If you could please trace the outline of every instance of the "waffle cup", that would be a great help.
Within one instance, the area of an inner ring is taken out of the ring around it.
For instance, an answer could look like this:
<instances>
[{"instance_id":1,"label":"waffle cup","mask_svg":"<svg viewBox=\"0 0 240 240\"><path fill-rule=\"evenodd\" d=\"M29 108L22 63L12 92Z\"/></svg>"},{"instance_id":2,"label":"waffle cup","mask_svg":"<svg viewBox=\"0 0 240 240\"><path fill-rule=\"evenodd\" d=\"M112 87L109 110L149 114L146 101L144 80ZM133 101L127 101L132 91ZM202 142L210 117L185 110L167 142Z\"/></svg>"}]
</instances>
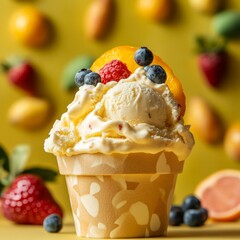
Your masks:
<instances>
[{"instance_id":1,"label":"waffle cup","mask_svg":"<svg viewBox=\"0 0 240 240\"><path fill-rule=\"evenodd\" d=\"M105 154L83 154L69 157L65 156L57 156L60 173L65 176L69 194L75 226L77 236L97 238L121 238L140 237L163 236L167 234L168 219L169 211L172 203L176 180L178 173L182 172L184 161L179 161L177 157L171 152L164 151L157 154L148 154L140 153L103 155Z\"/></svg>"}]
</instances>

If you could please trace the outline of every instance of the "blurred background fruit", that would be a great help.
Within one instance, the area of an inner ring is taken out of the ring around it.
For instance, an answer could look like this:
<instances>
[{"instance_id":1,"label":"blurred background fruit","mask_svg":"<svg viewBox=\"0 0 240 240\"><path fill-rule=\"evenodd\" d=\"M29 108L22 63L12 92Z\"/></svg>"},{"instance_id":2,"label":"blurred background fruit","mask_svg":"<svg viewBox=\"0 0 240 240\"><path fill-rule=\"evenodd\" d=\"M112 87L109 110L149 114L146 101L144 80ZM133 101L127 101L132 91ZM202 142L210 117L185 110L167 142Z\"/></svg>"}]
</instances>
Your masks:
<instances>
[{"instance_id":1,"label":"blurred background fruit","mask_svg":"<svg viewBox=\"0 0 240 240\"><path fill-rule=\"evenodd\" d=\"M240 37L240 12L235 10L226 10L215 15L212 21L212 25L215 32L221 36L225 37L226 38L236 38Z\"/></svg>"},{"instance_id":2,"label":"blurred background fruit","mask_svg":"<svg viewBox=\"0 0 240 240\"><path fill-rule=\"evenodd\" d=\"M10 20L9 24L9 28L10 32L16 41L17 41L27 46L33 47L37 47L45 45L49 40L50 36L49 25L46 16L39 10L33 6L28 5L30 6L25 6L21 7L14 12L13 13Z\"/></svg>"},{"instance_id":3,"label":"blurred background fruit","mask_svg":"<svg viewBox=\"0 0 240 240\"><path fill-rule=\"evenodd\" d=\"M189 0L189 2L193 9L197 11L202 13L213 14L223 7L223 4L224 0Z\"/></svg>"},{"instance_id":4,"label":"blurred background fruit","mask_svg":"<svg viewBox=\"0 0 240 240\"><path fill-rule=\"evenodd\" d=\"M19 88L27 93L31 95L35 95L36 93L36 74L34 69L31 63L28 61L24 59L20 59L19 57L14 58L11 58L11 60L3 62L1 65L2 71L6 72L6 77L9 82L14 86Z\"/></svg>"},{"instance_id":5,"label":"blurred background fruit","mask_svg":"<svg viewBox=\"0 0 240 240\"><path fill-rule=\"evenodd\" d=\"M136 6L139 14L146 19L151 21L160 22L164 21L170 18L173 8L173 2L175 1L169 0L149 0L147 1L143 0L137 0Z\"/></svg>"},{"instance_id":6,"label":"blurred background fruit","mask_svg":"<svg viewBox=\"0 0 240 240\"><path fill-rule=\"evenodd\" d=\"M15 102L11 105L8 112L8 116L9 122L16 126L29 130L39 128L43 126L46 122L49 116L50 106L49 102L47 100L34 97L23 97Z\"/></svg>"},{"instance_id":7,"label":"blurred background fruit","mask_svg":"<svg viewBox=\"0 0 240 240\"><path fill-rule=\"evenodd\" d=\"M219 38L207 38L202 36L198 36L196 39L196 43L197 45L196 49L198 56L198 62L199 68L203 74L204 77L208 85L212 87L219 87L221 83L226 76L228 65L229 56L226 50L227 41L225 39Z\"/></svg>"},{"instance_id":8,"label":"blurred background fruit","mask_svg":"<svg viewBox=\"0 0 240 240\"><path fill-rule=\"evenodd\" d=\"M239 193L240 189L240 171L233 169L223 169L225 170L220 170L213 173L201 181L197 187L195 191L197 195L201 201L202 205L208 210L209 218L216 221L223 221L225 222L237 220L240 218L240 197Z\"/></svg>"},{"instance_id":9,"label":"blurred background fruit","mask_svg":"<svg viewBox=\"0 0 240 240\"><path fill-rule=\"evenodd\" d=\"M235 122L231 124L230 125L227 130L224 139L224 147L227 154L230 158L235 160L240 161L240 122Z\"/></svg>"},{"instance_id":10,"label":"blurred background fruit","mask_svg":"<svg viewBox=\"0 0 240 240\"><path fill-rule=\"evenodd\" d=\"M92 0L86 12L85 21L85 26L84 24L85 29L85 33L88 38L94 40L96 40L104 37L109 29L110 28L110 24L112 21L111 17L113 16L112 14L114 9L113 8L113 1L111 0Z\"/></svg>"},{"instance_id":11,"label":"blurred background fruit","mask_svg":"<svg viewBox=\"0 0 240 240\"><path fill-rule=\"evenodd\" d=\"M223 134L223 127L219 117L214 110L204 98L199 96L195 96L190 99L187 112L187 122L191 125L191 129L196 136L197 137L198 137L206 143L213 144L218 143L222 140Z\"/></svg>"}]
</instances>

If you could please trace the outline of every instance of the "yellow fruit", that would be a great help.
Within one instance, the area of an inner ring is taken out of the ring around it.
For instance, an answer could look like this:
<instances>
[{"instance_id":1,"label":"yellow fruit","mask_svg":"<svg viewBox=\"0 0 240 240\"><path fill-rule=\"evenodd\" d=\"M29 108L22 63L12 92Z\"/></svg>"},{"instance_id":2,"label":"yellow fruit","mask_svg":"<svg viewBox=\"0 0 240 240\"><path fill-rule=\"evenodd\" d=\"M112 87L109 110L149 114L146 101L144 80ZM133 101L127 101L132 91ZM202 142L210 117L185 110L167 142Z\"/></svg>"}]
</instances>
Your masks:
<instances>
[{"instance_id":1,"label":"yellow fruit","mask_svg":"<svg viewBox=\"0 0 240 240\"><path fill-rule=\"evenodd\" d=\"M216 143L217 143L222 139L223 133L223 128L219 118L208 102L201 97L194 97L189 101L188 110L186 116L187 121L191 126L191 130L204 141L211 144Z\"/></svg>"},{"instance_id":2,"label":"yellow fruit","mask_svg":"<svg viewBox=\"0 0 240 240\"><path fill-rule=\"evenodd\" d=\"M46 121L48 117L50 107L49 102L43 99L32 97L25 97L13 103L10 107L8 114L8 118L10 122L14 125L27 129L33 129L41 127Z\"/></svg>"},{"instance_id":3,"label":"yellow fruit","mask_svg":"<svg viewBox=\"0 0 240 240\"><path fill-rule=\"evenodd\" d=\"M91 39L98 39L104 37L105 34L109 26L110 20L110 16L112 9L112 0L93 0L87 11L85 19L85 32L87 37Z\"/></svg>"},{"instance_id":4,"label":"yellow fruit","mask_svg":"<svg viewBox=\"0 0 240 240\"><path fill-rule=\"evenodd\" d=\"M196 10L200 12L207 13L211 14L216 12L222 5L223 1L221 0L189 0L190 5Z\"/></svg>"},{"instance_id":5,"label":"yellow fruit","mask_svg":"<svg viewBox=\"0 0 240 240\"><path fill-rule=\"evenodd\" d=\"M92 71L98 72L104 65L112 60L116 59L121 61L126 64L129 70L133 73L139 66L135 61L134 58L134 54L138 48L137 47L127 46L120 46L112 49L106 52L97 59L96 59L91 68ZM166 83L169 87L174 96L174 97L181 107L181 115L183 116L185 112L185 96L182 87L181 83L178 78L174 75L171 69L167 64L163 62L161 58L155 55L152 64L160 65L166 71L167 77Z\"/></svg>"},{"instance_id":6,"label":"yellow fruit","mask_svg":"<svg viewBox=\"0 0 240 240\"><path fill-rule=\"evenodd\" d=\"M50 34L49 33L49 27L47 21L45 17L39 10L34 7L30 6L24 6L12 14L9 24L9 28L10 32L14 38L15 39L21 43L27 45L27 46L36 47L44 45L49 39Z\"/></svg>"},{"instance_id":7,"label":"yellow fruit","mask_svg":"<svg viewBox=\"0 0 240 240\"><path fill-rule=\"evenodd\" d=\"M154 21L162 21L167 19L170 15L172 8L172 4L173 6L172 0L138 0L137 3L137 9L140 15L149 20Z\"/></svg>"},{"instance_id":8,"label":"yellow fruit","mask_svg":"<svg viewBox=\"0 0 240 240\"><path fill-rule=\"evenodd\" d=\"M224 138L224 147L227 154L232 158L240 161L240 122L237 122L233 124L228 128Z\"/></svg>"}]
</instances>

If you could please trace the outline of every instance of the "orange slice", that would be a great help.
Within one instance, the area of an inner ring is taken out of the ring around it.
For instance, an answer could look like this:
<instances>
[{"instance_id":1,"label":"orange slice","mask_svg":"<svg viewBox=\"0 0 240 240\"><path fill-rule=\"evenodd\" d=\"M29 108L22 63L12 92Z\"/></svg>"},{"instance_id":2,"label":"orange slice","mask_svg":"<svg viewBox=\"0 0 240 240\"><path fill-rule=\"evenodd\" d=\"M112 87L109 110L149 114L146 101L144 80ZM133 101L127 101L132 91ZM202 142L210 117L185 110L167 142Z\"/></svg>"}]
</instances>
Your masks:
<instances>
[{"instance_id":1,"label":"orange slice","mask_svg":"<svg viewBox=\"0 0 240 240\"><path fill-rule=\"evenodd\" d=\"M228 169L226 170L222 170L215 173L211 175L201 182L197 187L195 193L196 195L201 201L202 206L208 209L209 214L209 218L218 221L230 221L237 220L240 216L240 171L236 170Z\"/></svg>"},{"instance_id":2,"label":"orange slice","mask_svg":"<svg viewBox=\"0 0 240 240\"><path fill-rule=\"evenodd\" d=\"M126 64L129 70L133 73L139 66L134 60L134 54L138 47L124 46L120 46L112 49L106 52L97 59L96 59L91 68L92 71L98 72L104 65L112 60L116 59L121 61ZM167 76L167 78L166 83L169 87L174 96L175 100L178 102L181 107L181 115L183 116L185 112L185 96L182 87L181 82L175 76L169 66L161 60L161 58L155 55L152 64L156 64L162 66L166 72Z\"/></svg>"}]
</instances>

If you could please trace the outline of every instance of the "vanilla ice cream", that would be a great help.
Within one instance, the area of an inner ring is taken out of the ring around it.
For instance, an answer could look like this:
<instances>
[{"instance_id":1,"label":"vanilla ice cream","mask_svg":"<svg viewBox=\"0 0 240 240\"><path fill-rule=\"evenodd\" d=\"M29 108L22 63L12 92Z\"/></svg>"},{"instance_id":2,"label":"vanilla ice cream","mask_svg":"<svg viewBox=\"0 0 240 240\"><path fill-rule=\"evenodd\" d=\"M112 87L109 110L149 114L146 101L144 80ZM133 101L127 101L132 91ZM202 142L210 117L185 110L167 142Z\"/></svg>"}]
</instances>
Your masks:
<instances>
[{"instance_id":1,"label":"vanilla ice cream","mask_svg":"<svg viewBox=\"0 0 240 240\"><path fill-rule=\"evenodd\" d=\"M45 150L59 156L63 155L70 156L86 153L102 153L106 154L119 153L125 154L142 152L154 154L164 150L172 152L177 156L179 160L184 160L189 154L194 143L193 138L188 126L185 126L181 117L179 107L168 87L167 84L158 84L154 83L147 78L144 68L140 67L129 78L116 82L112 81L106 84L98 83L97 86L89 85L83 85L76 94L74 101L68 107L67 112L62 115L61 119L56 121L44 146Z\"/></svg>"},{"instance_id":2,"label":"vanilla ice cream","mask_svg":"<svg viewBox=\"0 0 240 240\"><path fill-rule=\"evenodd\" d=\"M125 121L131 125L134 125L142 123L147 123L155 126L161 128L165 126L167 115L164 98L157 92L147 86L143 86L137 82L122 82L111 89L106 93L105 98L104 106L106 111L106 115L109 119L116 120L121 120Z\"/></svg>"}]
</instances>

